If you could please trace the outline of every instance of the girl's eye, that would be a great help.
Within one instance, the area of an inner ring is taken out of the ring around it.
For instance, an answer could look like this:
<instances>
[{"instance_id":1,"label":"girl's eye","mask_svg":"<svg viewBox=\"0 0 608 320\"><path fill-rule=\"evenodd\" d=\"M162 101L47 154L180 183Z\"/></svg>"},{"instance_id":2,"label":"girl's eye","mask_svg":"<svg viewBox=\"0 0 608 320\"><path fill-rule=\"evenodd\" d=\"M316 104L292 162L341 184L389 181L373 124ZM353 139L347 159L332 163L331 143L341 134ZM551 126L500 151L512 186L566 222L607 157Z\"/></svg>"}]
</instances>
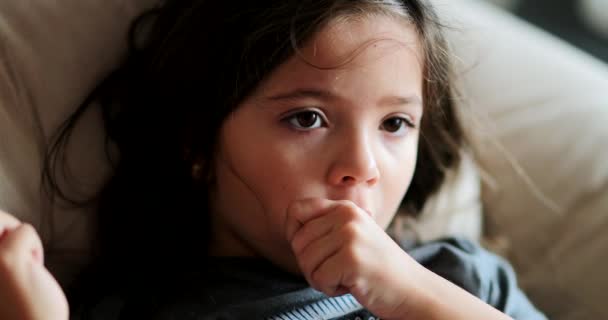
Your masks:
<instances>
[{"instance_id":1,"label":"girl's eye","mask_svg":"<svg viewBox=\"0 0 608 320\"><path fill-rule=\"evenodd\" d=\"M413 128L414 127L413 123L409 120L405 118L401 117L393 117L383 121L381 125L381 129L391 133L398 133L404 130L407 130L407 127Z\"/></svg>"},{"instance_id":2,"label":"girl's eye","mask_svg":"<svg viewBox=\"0 0 608 320\"><path fill-rule=\"evenodd\" d=\"M298 129L305 130L313 129L321 127L323 125L323 121L322 117L319 113L315 111L308 110L306 111L299 112L288 117L286 119L291 125Z\"/></svg>"}]
</instances>

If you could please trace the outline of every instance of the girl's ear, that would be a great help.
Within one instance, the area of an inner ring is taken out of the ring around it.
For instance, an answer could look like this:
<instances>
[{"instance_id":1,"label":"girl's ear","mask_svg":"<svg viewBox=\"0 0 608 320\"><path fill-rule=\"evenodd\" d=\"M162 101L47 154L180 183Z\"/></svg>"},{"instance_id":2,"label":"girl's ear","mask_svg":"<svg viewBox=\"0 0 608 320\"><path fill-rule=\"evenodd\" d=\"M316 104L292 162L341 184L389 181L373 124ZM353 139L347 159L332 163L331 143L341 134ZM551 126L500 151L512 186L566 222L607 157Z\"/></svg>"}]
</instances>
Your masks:
<instances>
[{"instance_id":1,"label":"girl's ear","mask_svg":"<svg viewBox=\"0 0 608 320\"><path fill-rule=\"evenodd\" d=\"M186 163L190 163L190 167L191 175L192 179L196 181L200 180L202 172L203 166L203 160L198 157L193 152L191 147L185 146L183 148L182 158Z\"/></svg>"},{"instance_id":2,"label":"girl's ear","mask_svg":"<svg viewBox=\"0 0 608 320\"><path fill-rule=\"evenodd\" d=\"M184 160L190 164L190 174L193 181L197 183L203 183L209 186L213 182L214 178L213 169L212 171L211 164L208 160L199 155L195 155Z\"/></svg>"},{"instance_id":3,"label":"girl's ear","mask_svg":"<svg viewBox=\"0 0 608 320\"><path fill-rule=\"evenodd\" d=\"M191 169L191 173L192 179L198 181L201 179L202 175L203 164L202 161L196 161L192 163Z\"/></svg>"}]
</instances>

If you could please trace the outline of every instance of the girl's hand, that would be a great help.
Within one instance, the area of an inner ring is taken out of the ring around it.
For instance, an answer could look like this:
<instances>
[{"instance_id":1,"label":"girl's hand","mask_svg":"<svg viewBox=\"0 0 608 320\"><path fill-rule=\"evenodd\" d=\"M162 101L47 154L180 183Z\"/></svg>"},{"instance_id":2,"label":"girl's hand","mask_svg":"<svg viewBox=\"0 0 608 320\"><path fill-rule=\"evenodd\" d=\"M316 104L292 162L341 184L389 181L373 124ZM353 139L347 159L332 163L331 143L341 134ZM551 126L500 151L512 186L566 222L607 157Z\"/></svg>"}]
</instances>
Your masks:
<instances>
[{"instance_id":1,"label":"girl's hand","mask_svg":"<svg viewBox=\"0 0 608 320\"><path fill-rule=\"evenodd\" d=\"M69 315L69 310L66 298L57 282L44 266L43 261L43 250L41 242L35 230L31 225L22 223L10 215L0 211L0 319L36 320L40 319L67 320Z\"/></svg>"},{"instance_id":2,"label":"girl's hand","mask_svg":"<svg viewBox=\"0 0 608 320\"><path fill-rule=\"evenodd\" d=\"M382 319L402 319L418 301L417 297L421 291L416 287L422 267L398 246L374 220L368 213L350 201L337 201L315 198L296 201L288 207L286 226L286 236L291 245L301 271L312 287L330 296L335 296L350 293L367 309Z\"/></svg>"}]
</instances>

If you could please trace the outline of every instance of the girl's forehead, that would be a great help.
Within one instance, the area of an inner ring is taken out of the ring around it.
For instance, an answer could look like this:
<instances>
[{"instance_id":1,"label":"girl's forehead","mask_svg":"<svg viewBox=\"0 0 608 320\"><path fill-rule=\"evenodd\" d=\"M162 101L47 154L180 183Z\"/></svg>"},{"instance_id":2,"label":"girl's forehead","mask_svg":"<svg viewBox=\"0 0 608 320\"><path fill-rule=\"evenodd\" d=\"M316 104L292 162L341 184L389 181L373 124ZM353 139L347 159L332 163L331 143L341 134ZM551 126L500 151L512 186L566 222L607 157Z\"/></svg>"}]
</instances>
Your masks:
<instances>
[{"instance_id":1,"label":"girl's forehead","mask_svg":"<svg viewBox=\"0 0 608 320\"><path fill-rule=\"evenodd\" d=\"M422 96L422 66L415 32L388 18L384 20L367 21L363 20L349 22L352 28L344 24L327 27L316 35L299 53L293 56L275 70L271 74L256 91L251 100L266 105L270 101L300 102L305 101L325 102L330 105L367 106L385 104L395 105L394 101L408 101L408 104L421 106ZM418 103L409 103L409 101L418 101Z\"/></svg>"},{"instance_id":2,"label":"girl's forehead","mask_svg":"<svg viewBox=\"0 0 608 320\"><path fill-rule=\"evenodd\" d=\"M362 55L381 55L396 50L404 49L409 50L420 59L423 55L418 35L414 26L394 17L378 15L345 19L335 19L331 21L308 41L301 50L299 58L317 67L324 68L333 68L356 62L357 58Z\"/></svg>"},{"instance_id":3,"label":"girl's forehead","mask_svg":"<svg viewBox=\"0 0 608 320\"><path fill-rule=\"evenodd\" d=\"M375 18L340 20L323 28L304 45L301 50L275 69L256 89L248 101L266 105L267 100L271 97L288 95L293 96L323 98L318 94L312 95L309 93L330 92L333 97L340 96L342 101L351 100L359 100L361 105L370 102L374 103L387 97L414 97L418 100L422 101L422 84L423 62L416 30L391 17L379 17Z\"/></svg>"},{"instance_id":4,"label":"girl's forehead","mask_svg":"<svg viewBox=\"0 0 608 320\"><path fill-rule=\"evenodd\" d=\"M406 26L395 18L386 17L374 19L353 19L328 25L319 32L298 52L281 65L263 82L254 95L257 98L271 96L281 93L303 88L308 90L312 87L328 90L341 91L344 95L357 96L371 91L378 95L390 94L395 95L421 95L422 71L423 67L416 31Z\"/></svg>"}]
</instances>

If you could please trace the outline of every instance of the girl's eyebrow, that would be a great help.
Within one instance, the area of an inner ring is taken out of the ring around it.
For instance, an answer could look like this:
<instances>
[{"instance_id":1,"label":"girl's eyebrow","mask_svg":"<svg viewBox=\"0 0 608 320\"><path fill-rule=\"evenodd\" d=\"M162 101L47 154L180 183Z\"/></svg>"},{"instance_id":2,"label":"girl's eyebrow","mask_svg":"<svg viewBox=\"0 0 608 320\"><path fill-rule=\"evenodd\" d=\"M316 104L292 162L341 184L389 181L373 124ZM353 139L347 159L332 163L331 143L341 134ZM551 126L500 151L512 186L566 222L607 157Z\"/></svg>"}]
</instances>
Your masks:
<instances>
[{"instance_id":1,"label":"girl's eyebrow","mask_svg":"<svg viewBox=\"0 0 608 320\"><path fill-rule=\"evenodd\" d=\"M415 106L422 107L422 99L418 95L414 94L407 96L386 96L379 100L378 105L381 106L391 106L410 105Z\"/></svg>"},{"instance_id":2,"label":"girl's eyebrow","mask_svg":"<svg viewBox=\"0 0 608 320\"><path fill-rule=\"evenodd\" d=\"M300 88L287 92L267 97L266 99L273 101L295 100L299 99L310 98L327 101L349 100L345 98L335 94L328 90L309 88ZM417 94L406 96L402 96L394 95L386 96L380 99L377 104L379 106L391 106L410 105L422 107L422 100Z\"/></svg>"},{"instance_id":3,"label":"girl's eyebrow","mask_svg":"<svg viewBox=\"0 0 608 320\"><path fill-rule=\"evenodd\" d=\"M306 98L313 98L323 100L338 100L339 98L338 96L327 90L308 88L300 88L289 92L285 93L278 94L273 96L267 97L268 100L278 101L285 100L292 100Z\"/></svg>"}]
</instances>

